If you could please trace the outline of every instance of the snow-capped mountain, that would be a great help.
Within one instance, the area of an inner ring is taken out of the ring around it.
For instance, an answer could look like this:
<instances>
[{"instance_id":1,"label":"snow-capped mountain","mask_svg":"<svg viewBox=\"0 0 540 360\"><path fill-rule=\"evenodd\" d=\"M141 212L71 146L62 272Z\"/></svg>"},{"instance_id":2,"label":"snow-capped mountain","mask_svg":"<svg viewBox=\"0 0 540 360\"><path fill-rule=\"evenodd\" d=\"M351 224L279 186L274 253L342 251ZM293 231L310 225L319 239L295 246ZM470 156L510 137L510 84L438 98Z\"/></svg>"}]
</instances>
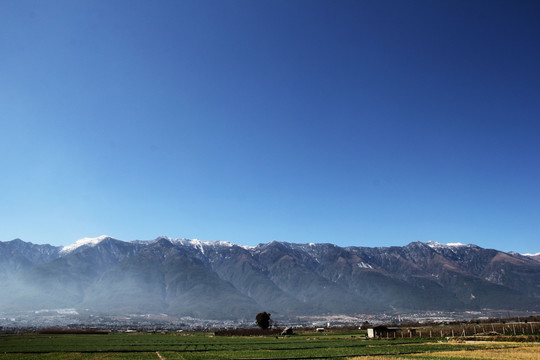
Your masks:
<instances>
[{"instance_id":1,"label":"snow-capped mountain","mask_svg":"<svg viewBox=\"0 0 540 360\"><path fill-rule=\"evenodd\" d=\"M94 238L90 238L88 237L78 240L73 244L63 247L60 252L64 254L66 254L75 250L82 247L90 247L94 246L98 244L102 241L108 239L112 238L111 237L106 235L101 235L101 236Z\"/></svg>"},{"instance_id":2,"label":"snow-capped mountain","mask_svg":"<svg viewBox=\"0 0 540 360\"><path fill-rule=\"evenodd\" d=\"M539 253L533 254L523 254L523 255L531 258L540 262L540 251Z\"/></svg>"},{"instance_id":3,"label":"snow-capped mountain","mask_svg":"<svg viewBox=\"0 0 540 360\"><path fill-rule=\"evenodd\" d=\"M284 315L367 313L392 309L411 310L474 310L483 308L502 309L540 310L540 262L533 257L481 248L475 245L414 242L404 247L341 247L331 244L295 244L275 241L253 247L241 246L226 242L213 242L194 239L173 239L161 236L153 240L124 242L104 235L96 238L85 238L65 247L32 244L17 240L0 243L0 305L5 309L34 309L68 307L90 309L111 313L164 313L205 318L250 318L261 309Z\"/></svg>"}]
</instances>

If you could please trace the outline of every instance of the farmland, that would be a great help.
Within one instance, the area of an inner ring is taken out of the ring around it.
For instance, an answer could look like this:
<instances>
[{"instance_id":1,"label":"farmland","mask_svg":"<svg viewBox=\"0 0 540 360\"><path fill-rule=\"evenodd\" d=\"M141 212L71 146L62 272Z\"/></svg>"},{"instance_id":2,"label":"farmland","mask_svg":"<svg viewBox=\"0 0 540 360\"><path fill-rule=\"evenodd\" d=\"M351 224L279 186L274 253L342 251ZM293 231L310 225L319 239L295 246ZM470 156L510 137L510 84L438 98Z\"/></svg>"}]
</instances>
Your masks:
<instances>
[{"instance_id":1,"label":"farmland","mask_svg":"<svg viewBox=\"0 0 540 360\"><path fill-rule=\"evenodd\" d=\"M444 339L409 338L366 340L363 332L355 330L320 334L308 332L289 337L275 336L254 336L250 337L228 336L215 336L211 333L181 333L159 334L143 333L79 334L39 334L33 333L0 335L0 359L44 360L48 359L83 360L105 359L162 360L249 359L270 359L353 358L358 357L362 359L495 359L512 357L516 359L540 359L540 344L535 336L516 338L517 342L509 338L504 341L457 341Z\"/></svg>"}]
</instances>

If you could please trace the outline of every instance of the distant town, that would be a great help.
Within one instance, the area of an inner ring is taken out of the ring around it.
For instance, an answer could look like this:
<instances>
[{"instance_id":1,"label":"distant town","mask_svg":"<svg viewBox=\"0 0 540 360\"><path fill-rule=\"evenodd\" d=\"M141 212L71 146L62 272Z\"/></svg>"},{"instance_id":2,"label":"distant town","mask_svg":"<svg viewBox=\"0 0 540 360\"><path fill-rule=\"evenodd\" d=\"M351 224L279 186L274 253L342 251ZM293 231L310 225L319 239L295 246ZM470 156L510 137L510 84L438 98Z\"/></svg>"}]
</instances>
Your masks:
<instances>
[{"instance_id":1,"label":"distant town","mask_svg":"<svg viewBox=\"0 0 540 360\"><path fill-rule=\"evenodd\" d=\"M241 320L221 320L201 319L190 317L175 317L164 314L147 314L101 315L69 308L67 309L45 309L33 311L25 311L9 313L0 312L0 332L6 333L17 332L40 331L44 329L81 330L93 329L106 330L113 332L139 331L152 332L191 331L213 331L219 329L236 329L256 327L254 314L253 319ZM444 324L499 319L507 321L511 319L524 319L539 315L534 313L525 311L500 311L484 310L482 311L448 312L436 311L431 312L362 314L356 316L342 315L316 316L300 316L293 318L273 318L273 327L315 328L358 327L369 325L386 324L404 325L409 324Z\"/></svg>"}]
</instances>

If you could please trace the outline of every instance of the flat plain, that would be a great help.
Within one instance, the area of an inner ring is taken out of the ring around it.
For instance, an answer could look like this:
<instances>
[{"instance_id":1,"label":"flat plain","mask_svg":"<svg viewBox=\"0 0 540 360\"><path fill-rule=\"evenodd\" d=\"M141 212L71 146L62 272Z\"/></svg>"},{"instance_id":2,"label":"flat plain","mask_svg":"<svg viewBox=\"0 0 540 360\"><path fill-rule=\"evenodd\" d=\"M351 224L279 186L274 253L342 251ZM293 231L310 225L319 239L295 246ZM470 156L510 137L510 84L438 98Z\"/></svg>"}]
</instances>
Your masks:
<instances>
[{"instance_id":1,"label":"flat plain","mask_svg":"<svg viewBox=\"0 0 540 360\"><path fill-rule=\"evenodd\" d=\"M439 339L414 338L410 339L387 339L368 340L358 331L346 331L335 333L305 333L288 337L277 336L229 337L215 336L211 333L175 333L163 334L141 333L113 333L104 335L92 334L0 334L0 359L44 360L49 359L72 360L102 360L117 359L144 360L148 359L161 360L253 359L322 359L326 358L345 359L477 359L514 359L523 360L540 359L540 343L537 338L533 341L454 341L443 338Z\"/></svg>"}]
</instances>

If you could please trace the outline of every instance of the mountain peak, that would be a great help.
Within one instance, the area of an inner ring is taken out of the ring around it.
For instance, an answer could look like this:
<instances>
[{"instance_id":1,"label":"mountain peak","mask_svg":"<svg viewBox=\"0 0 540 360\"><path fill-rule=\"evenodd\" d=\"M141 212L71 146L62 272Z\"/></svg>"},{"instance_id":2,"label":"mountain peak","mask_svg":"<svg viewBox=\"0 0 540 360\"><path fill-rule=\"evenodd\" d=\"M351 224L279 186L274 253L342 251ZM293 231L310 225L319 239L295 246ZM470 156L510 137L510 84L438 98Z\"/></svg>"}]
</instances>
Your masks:
<instances>
[{"instance_id":1,"label":"mountain peak","mask_svg":"<svg viewBox=\"0 0 540 360\"><path fill-rule=\"evenodd\" d=\"M173 239L167 236L161 235L159 236L153 241L166 240L170 242L174 241L173 240Z\"/></svg>"},{"instance_id":2,"label":"mountain peak","mask_svg":"<svg viewBox=\"0 0 540 360\"><path fill-rule=\"evenodd\" d=\"M16 238L8 242L14 244L15 244L19 246L28 245L33 245L30 243L28 243L24 241L19 238Z\"/></svg>"},{"instance_id":3,"label":"mountain peak","mask_svg":"<svg viewBox=\"0 0 540 360\"><path fill-rule=\"evenodd\" d=\"M445 248L466 247L471 245L464 244L459 242L443 244L438 242L433 241L429 241L425 244L432 248Z\"/></svg>"},{"instance_id":4,"label":"mountain peak","mask_svg":"<svg viewBox=\"0 0 540 360\"><path fill-rule=\"evenodd\" d=\"M93 238L86 237L78 240L73 244L66 246L62 248L61 253L68 253L73 251L80 247L85 246L94 246L98 244L102 241L106 239L110 239L111 237L107 235L101 235L101 236Z\"/></svg>"}]
</instances>

